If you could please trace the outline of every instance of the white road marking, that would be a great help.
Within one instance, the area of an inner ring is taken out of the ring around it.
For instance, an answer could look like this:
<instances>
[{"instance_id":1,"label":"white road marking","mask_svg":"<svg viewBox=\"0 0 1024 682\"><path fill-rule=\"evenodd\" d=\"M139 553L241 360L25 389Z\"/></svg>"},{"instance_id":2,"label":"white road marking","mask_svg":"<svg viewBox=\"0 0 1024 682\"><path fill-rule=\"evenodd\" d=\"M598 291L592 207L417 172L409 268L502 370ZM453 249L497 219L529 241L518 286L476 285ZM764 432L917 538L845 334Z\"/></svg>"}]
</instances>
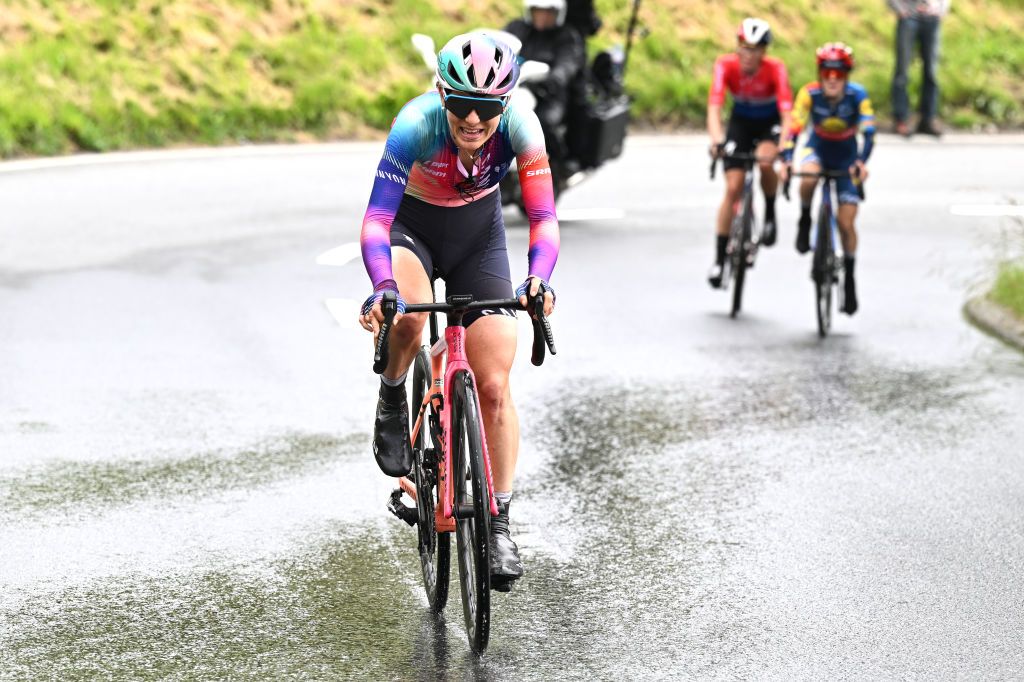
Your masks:
<instances>
[{"instance_id":1,"label":"white road marking","mask_svg":"<svg viewBox=\"0 0 1024 682\"><path fill-rule=\"evenodd\" d=\"M326 308L343 329L362 330L357 321L360 305L358 301L351 299L333 298L323 300Z\"/></svg>"},{"instance_id":2,"label":"white road marking","mask_svg":"<svg viewBox=\"0 0 1024 682\"><path fill-rule=\"evenodd\" d=\"M338 266L342 266L346 265L355 259L361 256L361 245L357 242L351 242L329 250L319 255L316 259L317 265Z\"/></svg>"},{"instance_id":3,"label":"white road marking","mask_svg":"<svg viewBox=\"0 0 1024 682\"><path fill-rule=\"evenodd\" d=\"M1024 205L1000 204L959 204L950 206L950 211L953 215L981 217L1024 217Z\"/></svg>"},{"instance_id":4,"label":"white road marking","mask_svg":"<svg viewBox=\"0 0 1024 682\"><path fill-rule=\"evenodd\" d=\"M613 220L618 220L625 217L625 213L624 209L600 208L594 209L575 209L557 210L557 215L559 222L588 221Z\"/></svg>"}]
</instances>

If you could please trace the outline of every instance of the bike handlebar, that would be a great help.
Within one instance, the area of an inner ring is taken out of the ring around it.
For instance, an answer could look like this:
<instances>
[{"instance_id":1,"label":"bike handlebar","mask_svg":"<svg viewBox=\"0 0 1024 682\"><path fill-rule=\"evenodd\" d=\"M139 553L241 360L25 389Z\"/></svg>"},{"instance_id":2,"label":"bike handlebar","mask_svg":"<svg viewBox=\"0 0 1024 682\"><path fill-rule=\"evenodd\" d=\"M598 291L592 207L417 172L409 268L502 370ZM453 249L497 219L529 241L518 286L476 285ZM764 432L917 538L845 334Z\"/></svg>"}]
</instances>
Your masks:
<instances>
[{"instance_id":1,"label":"bike handlebar","mask_svg":"<svg viewBox=\"0 0 1024 682\"><path fill-rule=\"evenodd\" d=\"M799 171L797 172L791 172L783 185L783 194L786 200L790 201L790 195L789 190L790 182L793 177L812 177L818 179L824 178L831 179L840 179L852 176L856 181L857 177L856 173L852 175L848 170L820 170L822 171L808 172ZM856 183L858 194L861 200L865 200L865 195L863 183Z\"/></svg>"},{"instance_id":2,"label":"bike handlebar","mask_svg":"<svg viewBox=\"0 0 1024 682\"><path fill-rule=\"evenodd\" d=\"M531 362L536 366L540 366L544 360L546 349L553 355L557 354L550 324L544 312L544 296L542 291L528 301L528 307L523 306L518 299L503 299L474 301L471 296L459 295L449 296L445 303L411 304L406 305L406 314L420 312L440 313L467 312L475 310L492 309L530 310L534 334ZM374 354L373 371L378 374L383 373L388 361L388 337L397 308L397 296L392 292L385 292L381 305L385 319L381 326Z\"/></svg>"}]
</instances>

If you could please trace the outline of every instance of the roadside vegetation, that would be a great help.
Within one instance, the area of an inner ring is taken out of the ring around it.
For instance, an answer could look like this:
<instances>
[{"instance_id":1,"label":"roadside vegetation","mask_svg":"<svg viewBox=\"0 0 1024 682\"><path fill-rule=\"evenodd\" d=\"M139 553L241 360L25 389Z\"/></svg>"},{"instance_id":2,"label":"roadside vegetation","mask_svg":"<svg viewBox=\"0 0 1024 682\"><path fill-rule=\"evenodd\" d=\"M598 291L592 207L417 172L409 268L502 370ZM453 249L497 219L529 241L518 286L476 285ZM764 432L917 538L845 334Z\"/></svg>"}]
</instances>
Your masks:
<instances>
[{"instance_id":1,"label":"roadside vegetation","mask_svg":"<svg viewBox=\"0 0 1024 682\"><path fill-rule=\"evenodd\" d=\"M1024 263L1019 262L1015 263L1005 263L1000 266L994 286L990 296L995 302L1014 312L1018 318L1024 320Z\"/></svg>"},{"instance_id":2,"label":"roadside vegetation","mask_svg":"<svg viewBox=\"0 0 1024 682\"><path fill-rule=\"evenodd\" d=\"M399 106L427 86L429 75L408 44L412 32L428 33L440 43L457 32L481 25L501 26L522 11L517 0L0 0L0 154L4 157L175 145L298 139L371 137L386 129ZM866 85L886 124L894 19L882 0L821 3L814 0L644 0L640 17L648 35L635 43L626 79L639 123L666 129L702 125L711 64L716 54L733 45L734 27L743 16L754 13L772 21L778 39L772 51L787 61L796 86L813 77L813 47L827 40L842 39L854 46L859 63L856 78ZM954 127L1020 127L1024 122L1024 11L1020 0L957 0L943 27L941 79L944 121ZM605 24L590 49L623 42L629 17L629 0L597 0Z\"/></svg>"}]
</instances>

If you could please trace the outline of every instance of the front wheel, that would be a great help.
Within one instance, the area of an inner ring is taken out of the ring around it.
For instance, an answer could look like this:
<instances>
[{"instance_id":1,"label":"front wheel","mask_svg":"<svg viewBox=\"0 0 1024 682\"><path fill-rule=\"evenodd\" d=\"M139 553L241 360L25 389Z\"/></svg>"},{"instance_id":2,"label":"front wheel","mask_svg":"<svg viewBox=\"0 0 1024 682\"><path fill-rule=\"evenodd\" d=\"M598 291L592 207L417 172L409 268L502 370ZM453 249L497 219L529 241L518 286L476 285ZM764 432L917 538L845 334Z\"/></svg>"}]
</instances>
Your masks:
<instances>
[{"instance_id":1,"label":"front wheel","mask_svg":"<svg viewBox=\"0 0 1024 682\"><path fill-rule=\"evenodd\" d=\"M455 373L453 388L451 438L452 483L455 487L456 536L459 559L459 573L466 629L471 649L481 655L486 649L489 638L490 607L489 526L490 515L489 494L484 466L481 422L472 377L467 371Z\"/></svg>"},{"instance_id":2,"label":"front wheel","mask_svg":"<svg viewBox=\"0 0 1024 682\"><path fill-rule=\"evenodd\" d=\"M747 262L753 216L752 211L752 195L748 194L743 199L741 213L735 217L731 232L731 240L734 246L731 256L733 268L734 284L730 316L735 318L741 309L745 274L748 266Z\"/></svg>"},{"instance_id":3,"label":"front wheel","mask_svg":"<svg viewBox=\"0 0 1024 682\"><path fill-rule=\"evenodd\" d=\"M423 414L419 429L415 434L412 441L414 456L413 476L416 487L418 546L425 589L430 609L434 614L442 612L447 602L450 577L450 533L436 533L435 508L438 501L438 450L435 446L430 429L433 410L430 406L422 411L423 401L430 391L432 379L430 357L426 350L421 350L415 358L410 417L410 434L415 426L421 410Z\"/></svg>"},{"instance_id":4,"label":"front wheel","mask_svg":"<svg viewBox=\"0 0 1024 682\"><path fill-rule=\"evenodd\" d=\"M819 337L824 338L829 333L831 324L832 294L834 279L834 247L832 243L831 222L831 215L827 208L823 205L819 218L813 261L812 279L815 285L816 315Z\"/></svg>"}]
</instances>

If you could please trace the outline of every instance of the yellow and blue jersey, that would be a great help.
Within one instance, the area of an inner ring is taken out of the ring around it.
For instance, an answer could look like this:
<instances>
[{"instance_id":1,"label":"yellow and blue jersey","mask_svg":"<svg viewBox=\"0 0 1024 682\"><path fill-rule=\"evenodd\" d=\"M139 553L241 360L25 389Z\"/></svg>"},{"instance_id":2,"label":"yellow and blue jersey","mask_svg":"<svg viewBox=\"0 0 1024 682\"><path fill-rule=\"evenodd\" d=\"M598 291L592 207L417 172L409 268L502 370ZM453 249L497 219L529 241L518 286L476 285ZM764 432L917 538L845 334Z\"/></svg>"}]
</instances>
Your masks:
<instances>
[{"instance_id":1,"label":"yellow and blue jersey","mask_svg":"<svg viewBox=\"0 0 1024 682\"><path fill-rule=\"evenodd\" d=\"M784 157L791 158L792 150L801 131L810 123L812 131L807 144L822 153L832 157L858 157L866 162L873 146L873 137L876 130L873 107L864 87L860 83L847 82L843 95L836 100L826 99L820 84L816 81L802 87L797 95L792 113L792 123ZM856 136L859 131L864 135L864 145L859 154Z\"/></svg>"}]
</instances>

